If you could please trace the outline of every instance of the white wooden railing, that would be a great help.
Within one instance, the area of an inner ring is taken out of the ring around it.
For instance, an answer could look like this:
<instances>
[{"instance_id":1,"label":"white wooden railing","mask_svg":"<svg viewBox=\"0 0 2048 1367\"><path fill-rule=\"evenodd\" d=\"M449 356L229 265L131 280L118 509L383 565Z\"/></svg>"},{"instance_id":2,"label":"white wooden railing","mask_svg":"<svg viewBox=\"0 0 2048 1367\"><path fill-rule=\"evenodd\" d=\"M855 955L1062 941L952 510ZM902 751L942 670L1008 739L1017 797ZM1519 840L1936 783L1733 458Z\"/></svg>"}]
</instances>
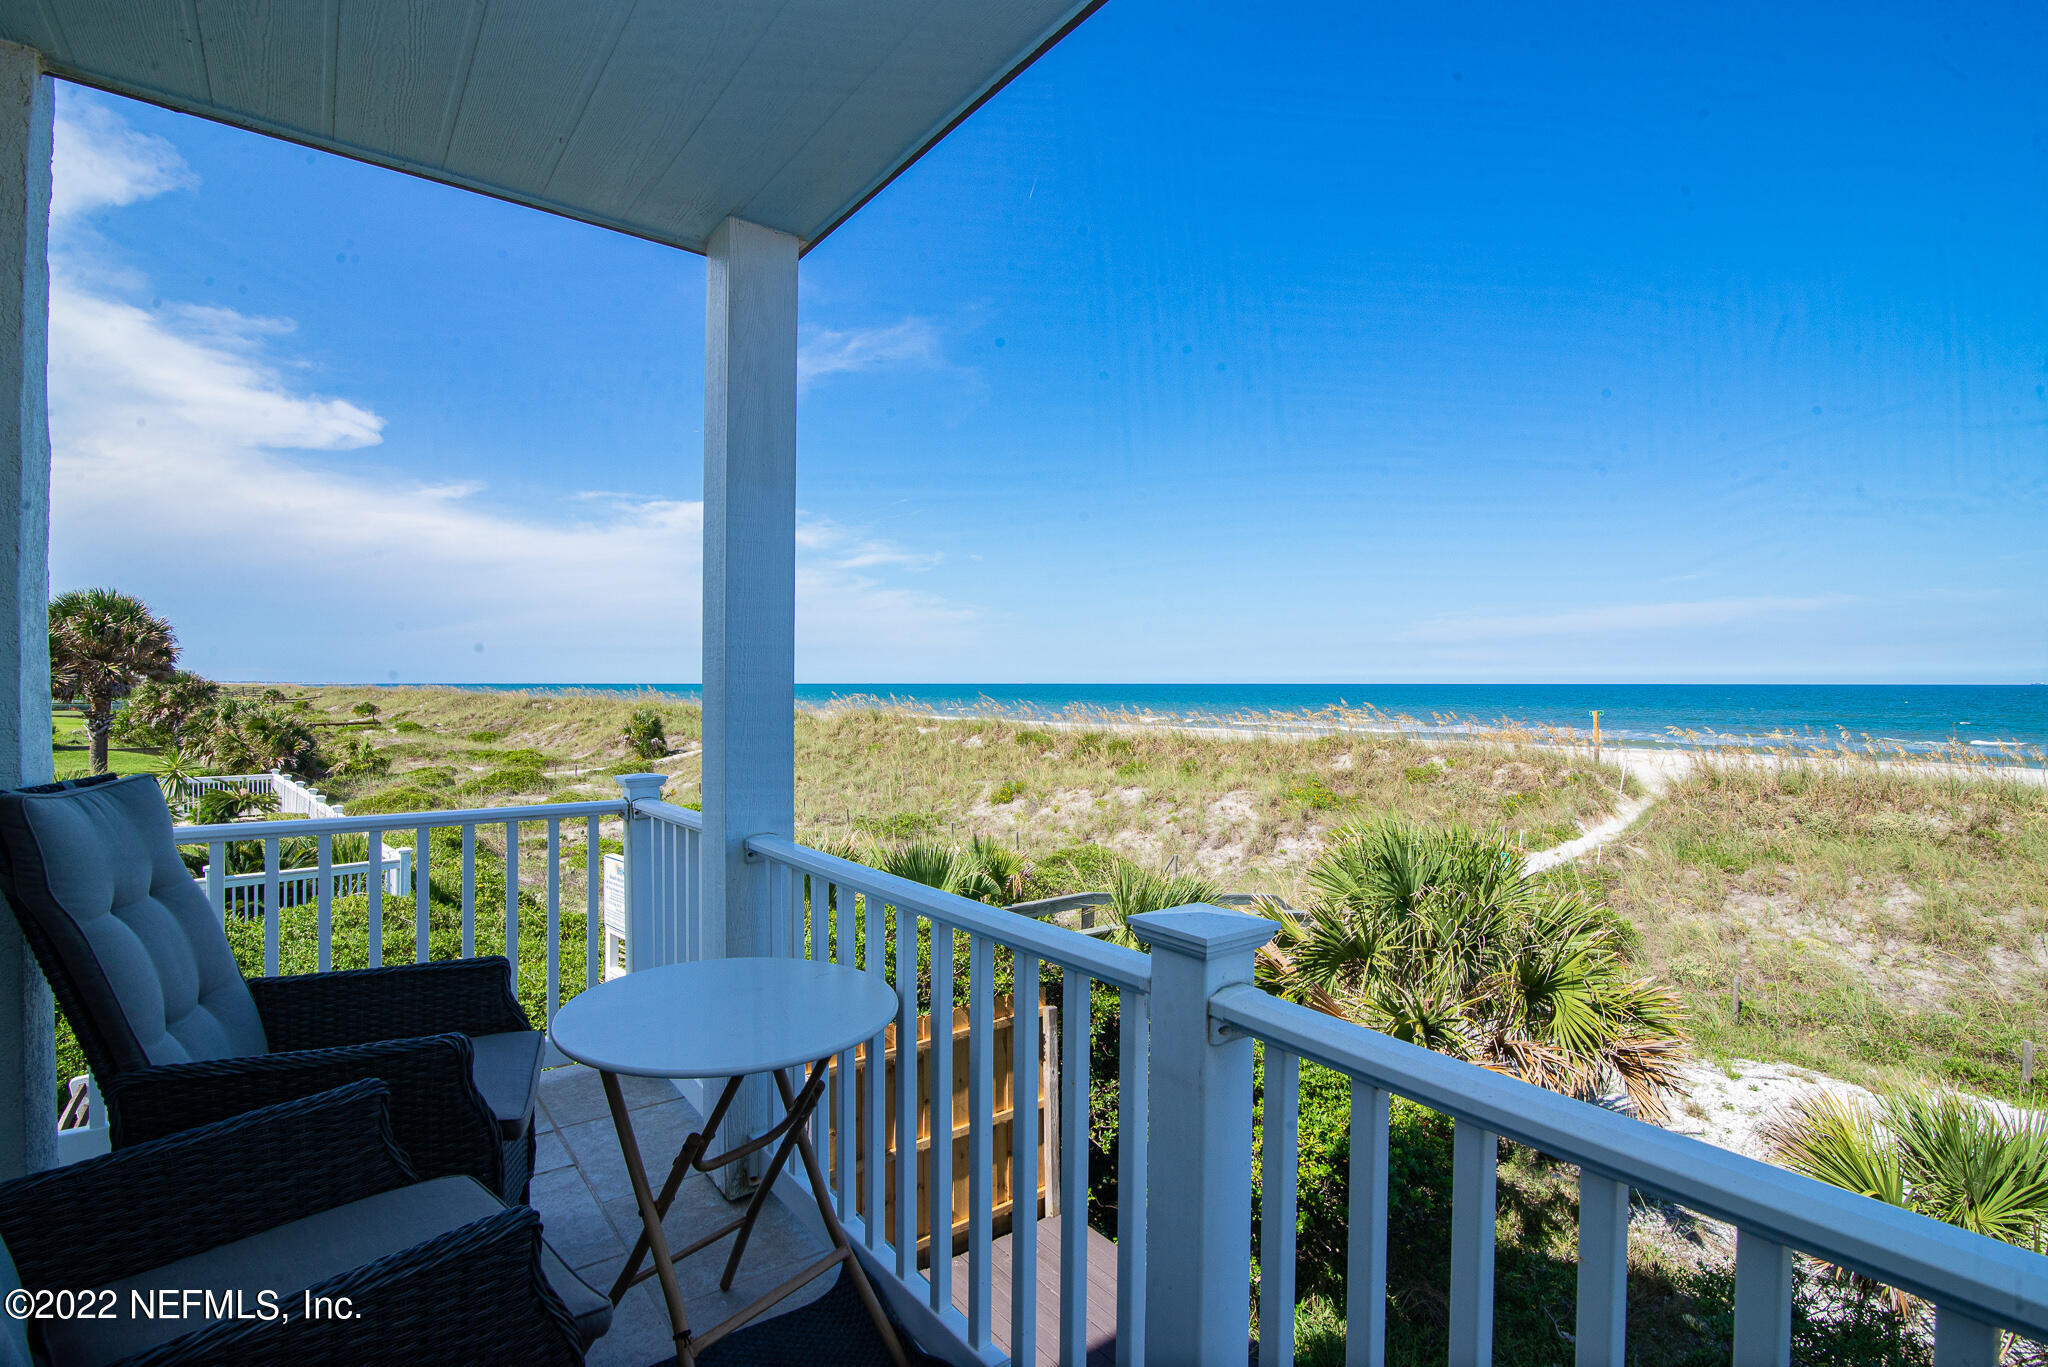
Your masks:
<instances>
[{"instance_id":1,"label":"white wooden railing","mask_svg":"<svg viewBox=\"0 0 2048 1367\"><path fill-rule=\"evenodd\" d=\"M207 791L242 790L270 795L277 799L279 811L288 814L322 818L347 816L343 807L317 790L278 770L259 774L189 776L178 779L182 795L190 800Z\"/></svg>"},{"instance_id":2,"label":"white wooden railing","mask_svg":"<svg viewBox=\"0 0 2048 1367\"><path fill-rule=\"evenodd\" d=\"M460 956L501 953L511 961L515 984L521 980L521 894L538 893L544 909L544 988L538 1001L543 1029L563 1001L562 955L582 954L585 986L608 976L602 861L604 831L634 826L627 848L639 850L637 876L627 878L645 910L637 937L629 925L618 969L678 961L697 953L699 814L655 800L640 802L639 820L626 824L627 796L659 793L660 776L626 776L619 799L428 812L349 815L322 795L275 774L190 779L199 788L253 787L278 793L282 802L315 807L322 815L173 827L177 844L207 848L206 873L196 880L224 921L230 914L262 919L264 931L263 973L274 976L281 970L284 913L315 906L316 972L334 967L334 901L350 895L367 896L367 962L382 965L387 917L411 915L414 960L429 958L434 859L432 832L459 829ZM481 944L477 929L479 832L495 836L504 876L502 940ZM105 1150L105 1121L94 1090L87 1105L67 1105L65 1122L83 1114L86 1124L59 1131L60 1161L71 1162ZM564 870L579 848L584 862L584 931L581 946L562 943ZM361 834L382 850L384 877L372 878L368 862L333 863L331 846L337 836ZM254 842L262 845L262 870L247 874L226 873L228 845ZM317 856L311 868L281 868L281 842L298 837L313 837ZM544 849L522 850L520 835L537 827L545 830ZM385 836L411 835L412 847L385 845Z\"/></svg>"},{"instance_id":3,"label":"white wooden railing","mask_svg":"<svg viewBox=\"0 0 2048 1367\"><path fill-rule=\"evenodd\" d=\"M1631 1190L1733 1225L1737 1231L1733 1359L1738 1367L1783 1367L1790 1362L1794 1253L1804 1253L1923 1298L1935 1307L1935 1361L1945 1367L1991 1367L1999 1358L2001 1329L2038 1341L2048 1336L2048 1258L1412 1045L1274 997L1251 984L1251 948L1174 944L1161 934L1154 958L1200 959L1223 985L1206 994L1206 1037L1154 1041L1154 1067L1193 1069L1204 1087L1221 1087L1240 1116L1249 1114L1252 1042L1264 1043L1264 1175L1259 1336L1262 1363L1292 1361L1298 1066L1305 1059L1347 1075L1352 1087L1346 1362L1377 1365L1384 1357L1389 1097L1399 1094L1455 1120L1448 1360L1456 1367L1491 1362L1497 1140L1506 1139L1580 1167L1579 1274L1575 1353L1578 1367L1619 1367L1624 1362L1628 1229ZM1234 1278L1248 1243L1249 1207L1240 1206L1197 1247L1156 1245L1171 1258L1229 1258ZM1252 1159L1250 1126L1241 1122L1204 1153L1209 1163L1248 1172ZM1238 1296L1230 1324L1210 1326L1218 1338L1244 1348L1245 1299ZM1158 1102L1173 1094L1155 1083L1154 1135L1174 1122ZM1170 913L1155 927L1133 919L1140 937L1166 930ZM1194 1172L1195 1191L1213 1174Z\"/></svg>"},{"instance_id":4,"label":"white wooden railing","mask_svg":"<svg viewBox=\"0 0 2048 1367\"><path fill-rule=\"evenodd\" d=\"M190 776L177 779L179 794L188 804L210 791L243 791L274 796L280 813L318 819L341 820L349 815L342 806L321 792L279 771L256 774ZM330 897L365 894L373 871L379 875L385 892L399 894L412 889L410 849L385 845L379 842L379 859L332 864L327 873ZM213 860L196 880L207 891L211 904L231 916L261 915L268 883L264 872L229 873L221 861ZM276 899L287 909L315 901L319 873L303 866L284 869L276 888Z\"/></svg>"},{"instance_id":5,"label":"white wooden railing","mask_svg":"<svg viewBox=\"0 0 2048 1367\"><path fill-rule=\"evenodd\" d=\"M625 832L625 904L621 916L613 918L623 937L622 951L628 970L722 956L724 946L707 946L701 899L701 814L657 798L663 784L660 775L627 775L619 780L631 813Z\"/></svg>"},{"instance_id":6,"label":"white wooden railing","mask_svg":"<svg viewBox=\"0 0 2048 1367\"><path fill-rule=\"evenodd\" d=\"M1013 1096L1038 1094L1040 964L1058 965L1062 976L1059 1113L1061 1210L1058 1359L1080 1365L1087 1354L1090 987L1098 981L1118 990L1120 1019L1117 1361L1123 1365L1170 1359L1147 1356L1146 1332L1147 1049L1151 964L1143 954L894 876L773 836L747 841L748 854L769 864L769 943L778 954L862 965L869 974L887 976L886 948L891 931L907 922L911 932L894 935L894 979L900 985L897 1039L917 1037L918 944L928 944L930 1001L951 1004L959 969L956 937L964 935L969 1006L969 1202L966 1314L955 1309L950 1251L938 1232L953 1228L952 1146L936 1141L929 1146L927 1193L933 1250L927 1270L918 1270L915 1201L899 1199L893 1229L880 1228L886 1205L886 1086L883 1067L865 1069L868 1165L865 1204L876 1220L860 1219L854 1143L836 1145L827 1178L837 1212L853 1238L972 1353L985 1362L1037 1363L1037 1223L1029 1194L1038 1188L1037 1130L1031 1123L1013 1124L1011 1190L1020 1194L1011 1224L1010 1343L992 1342L992 1230L994 1154L994 974L996 950L1011 954L1016 997L1012 1034ZM836 1068L837 1115L855 1116L856 1067L849 1049ZM952 1051L935 1047L930 1054L930 1096L952 1095ZM894 1161L897 1192L916 1192L916 1144L898 1143ZM917 1087L897 1087L897 1134L916 1134ZM871 1059L883 1057L884 1035L867 1043Z\"/></svg>"},{"instance_id":7,"label":"white wooden railing","mask_svg":"<svg viewBox=\"0 0 2048 1367\"><path fill-rule=\"evenodd\" d=\"M368 880L368 966L382 965L386 910L413 915L414 959L423 962L429 957L429 920L434 859L430 836L436 829L461 831L459 898L462 958L478 955L476 876L480 830L502 833L504 935L501 944L486 945L481 952L506 954L517 982L520 964L520 893L530 887L545 892L546 935L545 1014L549 1019L560 1003L560 918L565 823L581 825L586 851L600 849L602 822L623 816L623 801L606 800L476 809L179 826L173 832L179 844L208 847L208 891L214 905L221 905L226 851L229 842L261 841L264 869L256 878L264 927L264 973L279 973L284 881L295 872L279 868L279 844L286 838L312 836L317 844L313 878L318 971L332 968L334 877L331 848L335 835L359 833L381 846L384 835L407 831L415 838L410 885L393 897L381 879ZM599 878L586 878L585 982L601 981ZM520 845L522 831L531 825L544 828L547 842L536 871Z\"/></svg>"}]
</instances>

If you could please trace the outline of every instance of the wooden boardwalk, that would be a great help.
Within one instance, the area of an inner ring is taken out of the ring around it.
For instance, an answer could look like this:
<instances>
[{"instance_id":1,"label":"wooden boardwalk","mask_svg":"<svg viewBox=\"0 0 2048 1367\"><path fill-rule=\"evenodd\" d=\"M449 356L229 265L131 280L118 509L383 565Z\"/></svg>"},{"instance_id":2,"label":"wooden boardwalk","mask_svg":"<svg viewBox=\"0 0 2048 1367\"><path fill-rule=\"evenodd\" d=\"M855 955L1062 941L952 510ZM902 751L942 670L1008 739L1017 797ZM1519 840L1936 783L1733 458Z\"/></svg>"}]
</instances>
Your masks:
<instances>
[{"instance_id":1,"label":"wooden boardwalk","mask_svg":"<svg viewBox=\"0 0 2048 1367\"><path fill-rule=\"evenodd\" d=\"M1115 1367L1117 1288L1117 1253L1115 1244L1091 1228L1087 1232L1087 1367ZM1061 1236L1059 1216L1043 1218L1038 1226L1036 1283L1037 1364L1056 1367L1059 1361ZM1011 1342L1012 1238L1006 1235L992 1243L992 1339L1007 1350ZM955 1257L952 1279L954 1305L963 1315L967 1312L968 1254Z\"/></svg>"}]
</instances>

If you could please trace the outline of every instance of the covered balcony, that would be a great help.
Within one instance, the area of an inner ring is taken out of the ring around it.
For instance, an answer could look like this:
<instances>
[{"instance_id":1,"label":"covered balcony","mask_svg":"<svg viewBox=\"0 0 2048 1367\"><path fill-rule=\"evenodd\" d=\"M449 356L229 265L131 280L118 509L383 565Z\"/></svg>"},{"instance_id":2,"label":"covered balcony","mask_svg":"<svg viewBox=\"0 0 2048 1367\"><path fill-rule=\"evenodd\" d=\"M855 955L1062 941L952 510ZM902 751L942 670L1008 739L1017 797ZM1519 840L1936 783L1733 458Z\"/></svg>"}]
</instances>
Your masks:
<instances>
[{"instance_id":1,"label":"covered balcony","mask_svg":"<svg viewBox=\"0 0 2048 1367\"><path fill-rule=\"evenodd\" d=\"M13 391L0 430L9 554L1 563L0 784L48 781L46 337L52 79L68 79L699 253L706 261L702 812L662 800L660 775L626 775L604 800L385 815L320 814L177 829L178 843L209 852L201 882L225 925L259 946L265 975L335 966L337 896L366 898L368 965L430 958L438 888L459 919L448 954L505 956L538 1027L589 984L666 965L768 956L846 964L889 985L899 1006L889 1028L839 1055L813 1126L832 1204L891 1313L924 1352L949 1363L1280 1363L1295 1360L1298 1085L1304 1062L1338 1073L1350 1087L1345 1361L1385 1362L1390 1100L1403 1096L1455 1125L1450 1277L1442 1291L1452 1367L1493 1362L1496 1165L1503 1140L1577 1167L1577 1300L1560 1332L1581 1367L1628 1362L1628 1229L1637 1201L1654 1201L1734 1226L1738 1247L1731 1355L1736 1367L1783 1367L1791 1361L1796 1258L1815 1258L1932 1304L1935 1362L1990 1367L2009 1335L2048 1341L2048 1259L1413 1046L1268 995L1253 970L1273 923L1231 908L1185 907L1136 917L1137 950L910 882L795 842L793 787L798 273L802 256L1095 8L1069 0L948 7L821 0L786 5L344 0L317 5L93 5L65 0L0 0L0 383ZM532 1204L562 1260L603 1286L626 1258L637 1216L593 1074L555 1055L542 1083ZM96 1125L59 1132L51 996L11 917L0 917L0 1177L33 1172L92 1152ZM718 1322L816 1251L823 1230L800 1173L786 1173L736 1286L696 1273L682 1288L700 1322ZM653 1287L628 1291L591 1361L649 1365L675 1351ZM650 1148L673 1147L711 1105L701 1080L634 1083L626 1099ZM723 1181L691 1177L669 1218L681 1238L750 1190L758 1164ZM1114 1129L1114 1210L1091 1213L1091 1133ZM284 935L285 912L311 900L318 930L311 961L300 965ZM770 1129L766 1085L742 1090L727 1133ZM320 852L311 876L284 865L279 842L312 837ZM623 875L608 915L600 854L620 841ZM384 853L349 871L331 856L339 836ZM828 1291L823 1283L777 1309L794 1326ZM228 875L232 845L258 846L260 872ZM1114 1077L1096 1075L1104 1039L1114 1041Z\"/></svg>"}]
</instances>

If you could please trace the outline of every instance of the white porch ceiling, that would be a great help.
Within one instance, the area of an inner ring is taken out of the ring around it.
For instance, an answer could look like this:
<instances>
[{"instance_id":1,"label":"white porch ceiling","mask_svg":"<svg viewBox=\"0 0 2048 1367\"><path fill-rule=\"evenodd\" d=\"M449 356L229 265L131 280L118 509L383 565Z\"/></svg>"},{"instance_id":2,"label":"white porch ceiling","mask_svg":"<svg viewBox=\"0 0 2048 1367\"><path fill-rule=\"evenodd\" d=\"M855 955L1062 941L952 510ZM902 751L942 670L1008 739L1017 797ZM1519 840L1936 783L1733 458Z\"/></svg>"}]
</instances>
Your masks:
<instances>
[{"instance_id":1,"label":"white porch ceiling","mask_svg":"<svg viewBox=\"0 0 2048 1367\"><path fill-rule=\"evenodd\" d=\"M0 0L0 37L42 51L49 70L68 79L698 252L722 219L735 215L794 235L807 247L832 229L1096 6L1095 0Z\"/></svg>"}]
</instances>

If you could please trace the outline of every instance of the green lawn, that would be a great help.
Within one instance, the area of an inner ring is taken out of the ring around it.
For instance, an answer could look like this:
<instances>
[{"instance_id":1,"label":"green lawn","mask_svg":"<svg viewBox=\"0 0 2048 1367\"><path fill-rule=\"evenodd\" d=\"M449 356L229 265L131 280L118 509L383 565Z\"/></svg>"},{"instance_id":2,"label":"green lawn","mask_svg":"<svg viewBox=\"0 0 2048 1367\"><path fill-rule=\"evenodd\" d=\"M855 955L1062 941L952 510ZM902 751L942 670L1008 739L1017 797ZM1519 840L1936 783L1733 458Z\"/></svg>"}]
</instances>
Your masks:
<instances>
[{"instance_id":1,"label":"green lawn","mask_svg":"<svg viewBox=\"0 0 2048 1367\"><path fill-rule=\"evenodd\" d=\"M91 772L90 747L82 716L73 712L57 712L53 719L53 751L54 777L60 780L88 776ZM122 774L154 772L157 757L150 752L114 746L109 753L109 767L113 772Z\"/></svg>"}]
</instances>

